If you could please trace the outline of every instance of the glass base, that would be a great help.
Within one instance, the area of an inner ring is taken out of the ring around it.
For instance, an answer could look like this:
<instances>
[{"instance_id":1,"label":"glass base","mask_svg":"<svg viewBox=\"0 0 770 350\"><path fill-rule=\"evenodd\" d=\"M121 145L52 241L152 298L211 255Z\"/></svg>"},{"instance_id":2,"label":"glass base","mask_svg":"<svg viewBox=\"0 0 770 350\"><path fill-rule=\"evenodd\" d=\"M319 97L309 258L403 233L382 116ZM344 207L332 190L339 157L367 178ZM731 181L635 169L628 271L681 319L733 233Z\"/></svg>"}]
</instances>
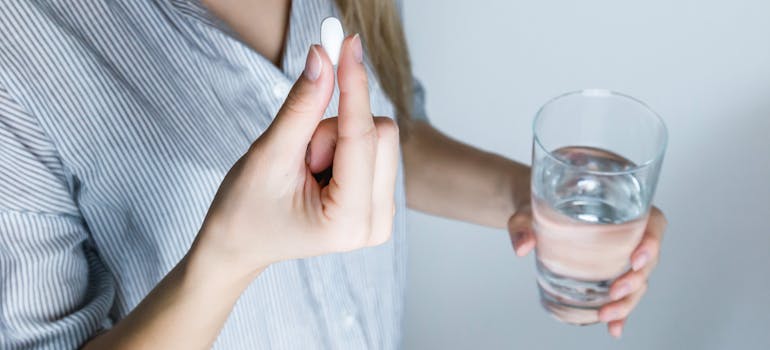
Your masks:
<instances>
[{"instance_id":1,"label":"glass base","mask_svg":"<svg viewBox=\"0 0 770 350\"><path fill-rule=\"evenodd\" d=\"M541 304L551 315L561 322L577 325L589 325L599 322L598 311L602 306L611 301L609 290L613 280L591 281L578 280L552 273L538 260L537 265L538 275L537 280L539 288Z\"/></svg>"}]
</instances>

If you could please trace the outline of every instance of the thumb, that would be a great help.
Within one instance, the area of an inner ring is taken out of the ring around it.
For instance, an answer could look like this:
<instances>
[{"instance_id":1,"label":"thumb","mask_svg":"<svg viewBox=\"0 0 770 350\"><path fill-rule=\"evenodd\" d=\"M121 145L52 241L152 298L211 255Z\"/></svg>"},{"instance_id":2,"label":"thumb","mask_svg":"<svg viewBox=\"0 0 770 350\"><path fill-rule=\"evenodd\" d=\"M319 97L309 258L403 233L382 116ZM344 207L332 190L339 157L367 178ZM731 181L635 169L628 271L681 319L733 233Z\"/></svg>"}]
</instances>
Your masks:
<instances>
[{"instance_id":1,"label":"thumb","mask_svg":"<svg viewBox=\"0 0 770 350\"><path fill-rule=\"evenodd\" d=\"M518 256L526 256L535 246L536 241L532 227L532 211L530 205L524 205L516 211L516 213L508 220L508 227L509 233L513 246L514 250Z\"/></svg>"},{"instance_id":2,"label":"thumb","mask_svg":"<svg viewBox=\"0 0 770 350\"><path fill-rule=\"evenodd\" d=\"M304 71L294 85L270 126L265 132L266 146L274 149L285 156L287 152L304 160L306 149L315 130L328 105L333 92L334 84L334 73L331 62L325 52L317 45L312 45L309 50Z\"/></svg>"}]
</instances>

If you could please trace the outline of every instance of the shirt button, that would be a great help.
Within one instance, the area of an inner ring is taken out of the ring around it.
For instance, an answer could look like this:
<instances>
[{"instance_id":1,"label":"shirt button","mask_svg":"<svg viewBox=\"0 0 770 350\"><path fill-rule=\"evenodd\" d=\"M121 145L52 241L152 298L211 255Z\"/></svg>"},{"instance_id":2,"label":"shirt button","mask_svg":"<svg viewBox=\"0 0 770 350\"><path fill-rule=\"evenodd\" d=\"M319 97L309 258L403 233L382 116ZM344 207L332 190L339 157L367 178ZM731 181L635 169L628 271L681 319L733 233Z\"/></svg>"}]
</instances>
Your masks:
<instances>
[{"instance_id":1,"label":"shirt button","mask_svg":"<svg viewBox=\"0 0 770 350\"><path fill-rule=\"evenodd\" d=\"M290 90L290 85L286 82L277 82L273 87L273 93L275 97L281 99L285 99L288 94Z\"/></svg>"},{"instance_id":2,"label":"shirt button","mask_svg":"<svg viewBox=\"0 0 770 350\"><path fill-rule=\"evenodd\" d=\"M345 329L349 330L354 326L355 322L355 317L350 313L345 313L343 317L342 324Z\"/></svg>"}]
</instances>

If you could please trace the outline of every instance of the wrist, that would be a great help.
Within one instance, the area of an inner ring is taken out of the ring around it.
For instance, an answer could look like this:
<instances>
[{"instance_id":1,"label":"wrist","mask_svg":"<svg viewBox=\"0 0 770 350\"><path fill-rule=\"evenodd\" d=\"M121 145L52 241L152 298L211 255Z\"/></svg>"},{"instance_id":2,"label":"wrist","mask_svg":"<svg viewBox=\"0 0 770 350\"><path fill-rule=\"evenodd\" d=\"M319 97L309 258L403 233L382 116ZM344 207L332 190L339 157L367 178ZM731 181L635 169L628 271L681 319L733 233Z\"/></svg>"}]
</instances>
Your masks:
<instances>
[{"instance_id":1,"label":"wrist","mask_svg":"<svg viewBox=\"0 0 770 350\"><path fill-rule=\"evenodd\" d=\"M530 204L531 196L531 176L530 167L519 163L514 163L508 173L508 181L509 187L506 193L507 193L510 205L510 215L512 215L521 208Z\"/></svg>"},{"instance_id":2,"label":"wrist","mask_svg":"<svg viewBox=\"0 0 770 350\"><path fill-rule=\"evenodd\" d=\"M488 213L495 213L488 219L494 219L489 221L493 226L503 228L507 227L509 219L521 208L530 204L531 191L530 184L530 167L507 158L495 154L489 153L482 163L494 172L490 173L495 177L491 178L494 184L489 194L494 194L488 198L484 205L488 208Z\"/></svg>"},{"instance_id":3,"label":"wrist","mask_svg":"<svg viewBox=\"0 0 770 350\"><path fill-rule=\"evenodd\" d=\"M256 266L246 264L241 257L236 254L228 253L226 248L214 244L211 236L202 230L181 263L184 267L186 276L196 283L214 283L228 289L245 289L245 287L265 270L267 264Z\"/></svg>"}]
</instances>

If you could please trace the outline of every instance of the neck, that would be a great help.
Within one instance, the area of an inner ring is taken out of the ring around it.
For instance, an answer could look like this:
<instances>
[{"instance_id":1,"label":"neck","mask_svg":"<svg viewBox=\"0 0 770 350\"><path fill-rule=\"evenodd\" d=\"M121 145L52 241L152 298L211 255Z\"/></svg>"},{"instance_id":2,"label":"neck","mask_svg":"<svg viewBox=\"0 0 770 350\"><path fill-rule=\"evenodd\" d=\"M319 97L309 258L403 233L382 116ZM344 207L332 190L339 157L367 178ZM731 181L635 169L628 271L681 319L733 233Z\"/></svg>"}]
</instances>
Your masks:
<instances>
[{"instance_id":1,"label":"neck","mask_svg":"<svg viewBox=\"0 0 770 350\"><path fill-rule=\"evenodd\" d=\"M217 17L230 27L235 34L246 44L269 60L275 65L280 67L285 44L285 38L288 31L291 4L291 0L201 0L201 2L213 15Z\"/></svg>"}]
</instances>

